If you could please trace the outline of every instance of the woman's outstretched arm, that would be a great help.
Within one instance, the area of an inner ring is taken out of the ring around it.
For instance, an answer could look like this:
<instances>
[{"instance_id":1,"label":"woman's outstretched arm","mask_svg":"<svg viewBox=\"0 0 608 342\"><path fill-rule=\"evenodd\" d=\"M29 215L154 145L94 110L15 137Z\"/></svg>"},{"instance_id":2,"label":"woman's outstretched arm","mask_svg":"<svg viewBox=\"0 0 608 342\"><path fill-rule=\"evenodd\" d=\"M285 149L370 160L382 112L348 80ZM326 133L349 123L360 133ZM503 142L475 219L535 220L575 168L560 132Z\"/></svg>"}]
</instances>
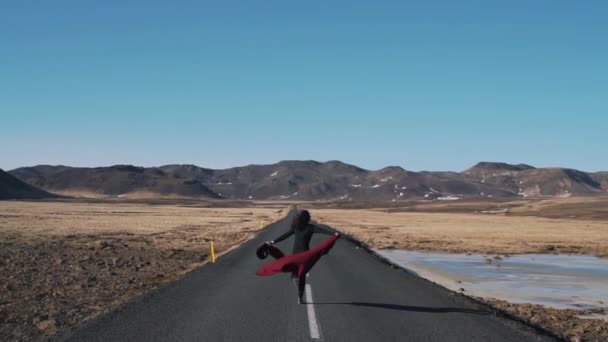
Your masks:
<instances>
[{"instance_id":1,"label":"woman's outstretched arm","mask_svg":"<svg viewBox=\"0 0 608 342\"><path fill-rule=\"evenodd\" d=\"M328 227L326 226L322 226L315 224L310 223L312 224L314 228L313 232L316 233L324 234L329 235L333 235L337 232L336 231L325 227Z\"/></svg>"},{"instance_id":2,"label":"woman's outstretched arm","mask_svg":"<svg viewBox=\"0 0 608 342\"><path fill-rule=\"evenodd\" d=\"M290 236L294 234L294 231L292 227L290 227L288 231L284 233L274 240L270 241L272 243L277 243L283 240L284 240Z\"/></svg>"}]
</instances>

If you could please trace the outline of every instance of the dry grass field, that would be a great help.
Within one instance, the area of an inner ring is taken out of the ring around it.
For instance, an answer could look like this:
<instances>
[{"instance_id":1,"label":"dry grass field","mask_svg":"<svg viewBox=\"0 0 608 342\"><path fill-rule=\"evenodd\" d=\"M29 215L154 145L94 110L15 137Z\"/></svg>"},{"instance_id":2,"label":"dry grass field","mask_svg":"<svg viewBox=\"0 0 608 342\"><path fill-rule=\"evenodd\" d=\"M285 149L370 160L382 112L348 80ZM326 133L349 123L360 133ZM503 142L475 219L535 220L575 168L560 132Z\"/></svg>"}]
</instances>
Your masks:
<instances>
[{"instance_id":1,"label":"dry grass field","mask_svg":"<svg viewBox=\"0 0 608 342\"><path fill-rule=\"evenodd\" d=\"M87 202L24 202L0 201L0 341L16 340L33 341L47 339L63 329L74 326L118 305L131 298L172 280L208 261L210 240L214 241L216 253L221 253L245 241L261 228L260 224L268 224L282 216L277 207L201 207L197 205L128 203Z\"/></svg>"},{"instance_id":2,"label":"dry grass field","mask_svg":"<svg viewBox=\"0 0 608 342\"><path fill-rule=\"evenodd\" d=\"M608 215L601 215L604 211L608 214L608 203L605 199L576 199L536 201L523 201L488 203L477 202L449 203L437 202L413 205L405 207L341 209L315 209L313 215L315 219L350 234L376 248L395 248L455 252L472 252L492 254L537 253L579 253L608 256Z\"/></svg>"},{"instance_id":3,"label":"dry grass field","mask_svg":"<svg viewBox=\"0 0 608 342\"><path fill-rule=\"evenodd\" d=\"M532 253L577 253L608 257L608 197L588 198L448 201L393 203L338 203L321 205L313 204L312 215L316 220L349 234L375 248L394 248L452 252L468 252L492 255L499 254ZM539 326L569 341L606 341L608 337L608 321L580 318L581 314L597 313L605 314L604 310L569 310L557 309L531 304L516 304L490 298L477 298L507 314L515 316L535 326Z\"/></svg>"},{"instance_id":4,"label":"dry grass field","mask_svg":"<svg viewBox=\"0 0 608 342\"><path fill-rule=\"evenodd\" d=\"M533 216L537 217L585 220L608 220L608 197L602 196L596 197L535 198L520 198L514 199L504 198L465 199L454 201L414 201L392 202L317 202L305 203L305 206L315 209L375 209L390 212L450 213L480 214L493 214L509 216Z\"/></svg>"},{"instance_id":5,"label":"dry grass field","mask_svg":"<svg viewBox=\"0 0 608 342\"><path fill-rule=\"evenodd\" d=\"M127 300L175 279L208 261L209 243L212 239L219 254L247 240L260 230L260 223L267 224L282 217L288 204L284 202L248 202L206 201L164 198L160 199L90 199L43 201L0 201L0 337L1 341L41 341L50 339L62 330L71 328L105 311L113 309ZM496 254L537 252L546 253L588 253L608 257L608 198L595 198L441 201L425 201L394 203L300 203L300 207L310 207L313 219L350 234L376 248L394 248ZM543 316L557 317L554 322L564 323L559 315L539 311ZM566 332L570 333L584 325L572 323ZM579 322L569 317L568 322Z\"/></svg>"}]
</instances>

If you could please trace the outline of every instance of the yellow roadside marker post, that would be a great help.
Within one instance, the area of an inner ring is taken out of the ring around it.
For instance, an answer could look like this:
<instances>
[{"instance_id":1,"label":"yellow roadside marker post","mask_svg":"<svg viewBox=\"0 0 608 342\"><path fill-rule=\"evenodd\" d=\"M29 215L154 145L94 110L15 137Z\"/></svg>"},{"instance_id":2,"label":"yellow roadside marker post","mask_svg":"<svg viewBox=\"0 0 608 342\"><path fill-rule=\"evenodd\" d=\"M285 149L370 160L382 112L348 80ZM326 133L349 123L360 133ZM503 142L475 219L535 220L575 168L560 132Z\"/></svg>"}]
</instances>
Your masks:
<instances>
[{"instance_id":1,"label":"yellow roadside marker post","mask_svg":"<svg viewBox=\"0 0 608 342\"><path fill-rule=\"evenodd\" d=\"M210 244L211 261L213 263L215 263L215 257L213 241L211 241Z\"/></svg>"}]
</instances>

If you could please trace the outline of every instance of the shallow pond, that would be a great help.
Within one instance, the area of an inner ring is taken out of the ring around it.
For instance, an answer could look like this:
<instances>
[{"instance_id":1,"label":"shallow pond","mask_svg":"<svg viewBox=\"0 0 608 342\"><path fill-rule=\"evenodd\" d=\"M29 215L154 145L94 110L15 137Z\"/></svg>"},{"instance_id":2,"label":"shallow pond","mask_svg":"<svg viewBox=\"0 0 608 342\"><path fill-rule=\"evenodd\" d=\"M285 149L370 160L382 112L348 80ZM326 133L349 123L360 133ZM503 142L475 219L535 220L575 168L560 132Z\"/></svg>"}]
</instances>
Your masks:
<instances>
[{"instance_id":1,"label":"shallow pond","mask_svg":"<svg viewBox=\"0 0 608 342\"><path fill-rule=\"evenodd\" d=\"M379 250L378 253L395 263L406 268L423 277L456 291L463 288L467 294L482 297L491 297L517 303L527 303L540 304L557 308L572 308L576 309L597 308L608 308L608 259L584 255L568 255L536 254L514 255L509 257L501 256L495 259L495 255L434 253L399 250Z\"/></svg>"}]
</instances>

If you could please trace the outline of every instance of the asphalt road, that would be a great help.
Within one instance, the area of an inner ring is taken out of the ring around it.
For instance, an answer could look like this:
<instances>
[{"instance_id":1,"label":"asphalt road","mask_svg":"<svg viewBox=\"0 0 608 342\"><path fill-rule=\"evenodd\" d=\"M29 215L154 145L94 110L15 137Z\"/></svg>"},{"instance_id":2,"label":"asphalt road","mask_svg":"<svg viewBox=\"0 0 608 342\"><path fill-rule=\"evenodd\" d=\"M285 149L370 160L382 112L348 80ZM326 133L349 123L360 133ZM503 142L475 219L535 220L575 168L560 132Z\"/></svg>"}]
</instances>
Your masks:
<instances>
[{"instance_id":1,"label":"asphalt road","mask_svg":"<svg viewBox=\"0 0 608 342\"><path fill-rule=\"evenodd\" d=\"M499 316L465 298L437 286L415 276L389 266L347 240L339 240L329 254L323 257L310 273L306 295L314 304L297 304L297 291L288 274L281 274L271 277L257 277L255 270L264 262L256 258L255 249L264 241L273 239L289 227L286 219L272 225L252 241L218 259L217 263L205 266L176 281L131 302L114 312L102 316L59 340L76 341L307 341L315 339L329 341L549 341L553 339L538 334L524 325ZM291 251L292 237L277 245L283 251ZM327 236L320 235L313 238L312 246Z\"/></svg>"}]
</instances>

